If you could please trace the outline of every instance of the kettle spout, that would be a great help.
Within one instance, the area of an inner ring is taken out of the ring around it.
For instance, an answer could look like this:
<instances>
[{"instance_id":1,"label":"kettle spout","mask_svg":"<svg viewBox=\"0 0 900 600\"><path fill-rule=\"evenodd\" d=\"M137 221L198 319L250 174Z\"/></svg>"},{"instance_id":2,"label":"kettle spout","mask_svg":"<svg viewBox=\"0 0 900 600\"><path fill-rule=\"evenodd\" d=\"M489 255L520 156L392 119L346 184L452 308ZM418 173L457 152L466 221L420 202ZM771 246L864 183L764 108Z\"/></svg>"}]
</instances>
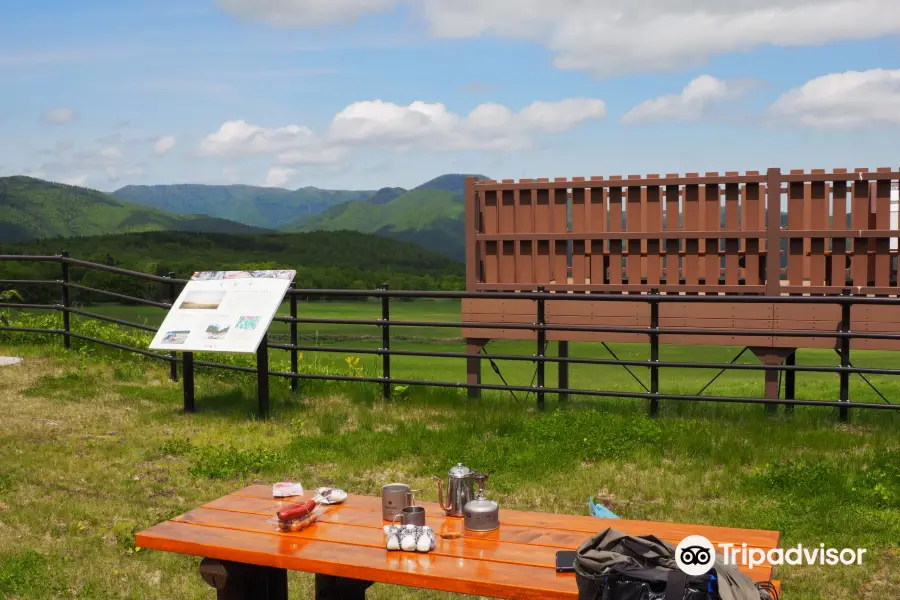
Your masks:
<instances>
[{"instance_id":1,"label":"kettle spout","mask_svg":"<svg viewBox=\"0 0 900 600\"><path fill-rule=\"evenodd\" d=\"M445 513L449 513L448 507L445 507L444 499L443 486L443 482L442 478L436 476L432 476L432 479L436 481L437 489L438 502L440 507ZM449 499L448 502L449 505Z\"/></svg>"}]
</instances>

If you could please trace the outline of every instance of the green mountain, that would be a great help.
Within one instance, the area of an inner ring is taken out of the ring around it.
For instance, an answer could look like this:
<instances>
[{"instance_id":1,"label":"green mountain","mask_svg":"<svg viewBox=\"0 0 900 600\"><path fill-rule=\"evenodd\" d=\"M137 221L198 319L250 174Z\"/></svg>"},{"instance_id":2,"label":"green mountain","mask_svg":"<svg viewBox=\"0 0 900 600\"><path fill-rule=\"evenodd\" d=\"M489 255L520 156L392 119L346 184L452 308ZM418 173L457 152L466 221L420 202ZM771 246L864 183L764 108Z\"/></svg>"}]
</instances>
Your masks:
<instances>
[{"instance_id":1,"label":"green mountain","mask_svg":"<svg viewBox=\"0 0 900 600\"><path fill-rule=\"evenodd\" d=\"M315 216L289 223L284 229L297 231L336 230L352 230L372 233L418 244L446 255L460 261L464 260L464 204L463 200L464 180L470 175L452 174L439 177L385 202L377 203L370 200L346 202L332 207ZM474 177L485 179L480 174Z\"/></svg>"},{"instance_id":2,"label":"green mountain","mask_svg":"<svg viewBox=\"0 0 900 600\"><path fill-rule=\"evenodd\" d=\"M296 284L302 288L329 289L373 289L386 282L394 289L430 290L437 289L462 289L464 285L464 266L450 258L418 246L370 234L348 231L252 235L170 232L152 232L65 239L44 239L18 244L0 243L0 254L23 254L54 255L66 249L72 257L102 264L161 275L171 272L184 279L197 270L297 269ZM72 280L87 286L134 296L168 299L166 286L79 267L70 269ZM53 263L0 261L0 279L59 279L59 264ZM27 299L35 302L58 301L59 289L55 286L23 286L20 290ZM102 296L83 292L76 298L79 302L110 301Z\"/></svg>"},{"instance_id":3,"label":"green mountain","mask_svg":"<svg viewBox=\"0 0 900 600\"><path fill-rule=\"evenodd\" d=\"M398 197L407 191L406 189L398 187L386 187L378 190L368 201L374 204L384 204Z\"/></svg>"},{"instance_id":4,"label":"green mountain","mask_svg":"<svg viewBox=\"0 0 900 600\"><path fill-rule=\"evenodd\" d=\"M331 206L344 202L371 198L375 191L326 190L313 187L307 187L292 191L280 188L271 188L241 185L216 185L180 184L178 185L126 186L111 193L112 197L181 214L204 214L240 222L250 225L272 229L282 227L289 221L317 214Z\"/></svg>"},{"instance_id":5,"label":"green mountain","mask_svg":"<svg viewBox=\"0 0 900 600\"><path fill-rule=\"evenodd\" d=\"M120 200L95 190L49 182L25 176L0 177L0 243L61 236L90 236L102 234L147 231L200 231L230 233L261 233L268 230L203 215L175 215L159 210Z\"/></svg>"}]
</instances>

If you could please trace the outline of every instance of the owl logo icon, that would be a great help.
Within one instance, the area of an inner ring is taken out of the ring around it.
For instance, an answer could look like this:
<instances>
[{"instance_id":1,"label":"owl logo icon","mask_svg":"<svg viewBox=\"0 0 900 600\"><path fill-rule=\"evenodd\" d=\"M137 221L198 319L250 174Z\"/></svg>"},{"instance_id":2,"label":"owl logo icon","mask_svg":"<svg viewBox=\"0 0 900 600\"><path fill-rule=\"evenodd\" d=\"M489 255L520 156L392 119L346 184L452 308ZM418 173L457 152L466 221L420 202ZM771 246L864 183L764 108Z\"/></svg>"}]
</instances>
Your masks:
<instances>
[{"instance_id":1,"label":"owl logo icon","mask_svg":"<svg viewBox=\"0 0 900 600\"><path fill-rule=\"evenodd\" d=\"M679 569L688 575L695 576L703 575L713 569L715 561L715 550L713 545L705 536L694 535L684 538L675 549L675 561Z\"/></svg>"}]
</instances>

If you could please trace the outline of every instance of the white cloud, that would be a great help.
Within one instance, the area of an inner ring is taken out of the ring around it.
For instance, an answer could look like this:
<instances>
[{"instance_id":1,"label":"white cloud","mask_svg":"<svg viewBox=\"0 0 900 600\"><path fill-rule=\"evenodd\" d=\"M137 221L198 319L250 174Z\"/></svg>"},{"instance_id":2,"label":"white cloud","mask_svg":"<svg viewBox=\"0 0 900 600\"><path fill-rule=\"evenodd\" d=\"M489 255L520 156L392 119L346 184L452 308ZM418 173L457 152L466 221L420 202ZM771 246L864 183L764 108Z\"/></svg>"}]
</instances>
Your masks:
<instances>
[{"instance_id":1,"label":"white cloud","mask_svg":"<svg viewBox=\"0 0 900 600\"><path fill-rule=\"evenodd\" d=\"M126 156L118 146L109 145L91 149L78 150L71 144L58 144L53 148L39 153L48 156L48 160L39 166L38 171L43 174L42 178L48 178L70 184L84 186L89 179L93 181L105 178L108 183L114 183L125 177L137 176L144 172L143 166Z\"/></svg>"},{"instance_id":2,"label":"white cloud","mask_svg":"<svg viewBox=\"0 0 900 600\"><path fill-rule=\"evenodd\" d=\"M218 130L206 136L200 143L199 154L209 157L231 158L255 156L274 156L278 165L289 166L307 165L326 166L342 163L354 148L363 147L397 150L443 151L469 149L496 150L518 150L530 147L535 136L563 132L574 128L586 121L603 118L607 110L602 100L583 98L572 98L556 102L535 102L516 113L499 104L481 104L464 117L452 112L442 104L417 101L405 106L379 100L358 102L348 106L337 114L323 133L317 133L305 126L294 124L273 128L248 123L242 120L224 122ZM269 177L277 179L289 170L274 166Z\"/></svg>"},{"instance_id":3,"label":"white cloud","mask_svg":"<svg viewBox=\"0 0 900 600\"><path fill-rule=\"evenodd\" d=\"M44 116L46 122L59 125L67 124L73 121L75 117L75 113L73 109L67 108L56 108L47 111Z\"/></svg>"},{"instance_id":4,"label":"white cloud","mask_svg":"<svg viewBox=\"0 0 900 600\"><path fill-rule=\"evenodd\" d=\"M667 120L695 121L705 116L712 105L741 95L749 89L749 81L727 81L718 79L709 75L701 75L687 84L680 93L665 95L648 100L634 107L622 117L622 123L631 124L642 122L655 122Z\"/></svg>"},{"instance_id":5,"label":"white cloud","mask_svg":"<svg viewBox=\"0 0 900 600\"><path fill-rule=\"evenodd\" d=\"M264 185L267 187L282 187L296 174L297 170L289 167L273 167L268 170Z\"/></svg>"},{"instance_id":6,"label":"white cloud","mask_svg":"<svg viewBox=\"0 0 900 600\"><path fill-rule=\"evenodd\" d=\"M777 119L794 122L802 125L823 129L850 129L872 124L887 124L900 125L900 70L873 69L868 71L851 71L830 74L813 79L801 86L785 93L769 107L769 115Z\"/></svg>"},{"instance_id":7,"label":"white cloud","mask_svg":"<svg viewBox=\"0 0 900 600\"><path fill-rule=\"evenodd\" d=\"M493 35L528 40L546 45L554 54L557 68L589 71L596 76L609 76L633 72L661 71L703 64L712 56L769 45L786 46L810 46L839 41L872 39L900 32L900 2L891 0L618 0L404 0L402 4L411 4L434 37L463 38ZM401 4L401 0L219 0L220 7L237 14L286 26L314 27L328 23L349 22L363 15L387 11Z\"/></svg>"},{"instance_id":8,"label":"white cloud","mask_svg":"<svg viewBox=\"0 0 900 600\"><path fill-rule=\"evenodd\" d=\"M585 121L603 118L606 112L605 104L601 99L573 98L557 102L536 102L515 113L503 105L491 103L479 105L464 117L449 111L443 104L430 104L419 101L403 106L378 100L359 102L350 105L335 116L328 131L328 138L335 143L406 147L417 145L434 150L478 149L521 149L529 146L534 135L544 133L557 133L571 129Z\"/></svg>"},{"instance_id":9,"label":"white cloud","mask_svg":"<svg viewBox=\"0 0 900 600\"><path fill-rule=\"evenodd\" d=\"M157 139L154 145L154 151L156 155L161 156L169 152L176 144L176 138L171 135L166 135Z\"/></svg>"},{"instance_id":10,"label":"white cloud","mask_svg":"<svg viewBox=\"0 0 900 600\"><path fill-rule=\"evenodd\" d=\"M218 0L218 4L225 10L244 16L261 19L272 24L280 26L306 26L313 27L335 22L352 22L362 15L387 11L392 9L398 4L398 0Z\"/></svg>"},{"instance_id":11,"label":"white cloud","mask_svg":"<svg viewBox=\"0 0 900 600\"><path fill-rule=\"evenodd\" d=\"M236 156L267 155L286 152L299 149L309 148L316 140L315 134L307 127L295 125L269 129L258 125L249 124L242 120L224 122L219 130L206 136L200 143L200 154L207 156Z\"/></svg>"}]
</instances>

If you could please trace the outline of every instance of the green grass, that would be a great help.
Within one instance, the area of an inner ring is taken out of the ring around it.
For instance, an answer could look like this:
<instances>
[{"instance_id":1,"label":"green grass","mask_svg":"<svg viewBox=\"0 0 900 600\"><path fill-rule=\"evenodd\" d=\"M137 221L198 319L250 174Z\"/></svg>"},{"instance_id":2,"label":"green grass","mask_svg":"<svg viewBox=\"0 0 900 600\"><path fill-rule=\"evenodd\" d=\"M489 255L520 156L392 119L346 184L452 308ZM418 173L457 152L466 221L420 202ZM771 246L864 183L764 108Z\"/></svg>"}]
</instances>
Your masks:
<instances>
[{"instance_id":1,"label":"green grass","mask_svg":"<svg viewBox=\"0 0 900 600\"><path fill-rule=\"evenodd\" d=\"M300 394L291 394L285 380L273 380L272 421L255 421L254 376L199 369L197 376L197 415L181 414L181 386L167 381L167 369L157 362L75 341L72 352L61 351L59 338L7 335L0 351L27 357L25 367L0 369L0 597L201 598L210 595L196 574L197 559L135 549L133 533L248 483L298 478L306 485L335 484L356 493L375 494L384 481L406 480L417 489L430 490L429 477L460 461L493 472L490 493L503 507L583 514L587 497L600 498L622 517L780 530L784 545L867 547L867 559L861 567L781 567L777 574L789 599L895 598L900 592L900 414L854 410L850 424L839 423L834 410L803 406L767 419L761 406L662 402L659 420L646 418L646 402L582 397L560 406L549 394L547 412L536 412L534 398L487 392L481 401L468 401L462 389L399 388L393 402L383 402L377 385L304 382ZM303 352L301 371L322 374L379 374L378 357L356 355L358 365L345 363L352 351L337 353ZM462 382L464 360L394 357L396 376ZM637 391L641 388L621 367L572 366L572 387ZM308 341L348 347L378 346L375 327L319 326L302 329ZM394 327L395 347L463 351L458 331L433 328L413 334ZM459 303L448 301L391 303L395 319L458 321ZM303 303L301 314L322 318L377 318L379 303ZM724 374L706 393L721 395L762 395L762 373L749 371ZM716 373L689 369L663 369L662 391L695 393ZM837 376L802 373L797 378L798 398L836 399ZM147 345L148 336L77 318L74 330L126 344ZM738 349L664 346L664 360L726 361ZM499 367L509 383L529 384L535 371L532 363L501 362ZM160 319L162 311L108 306L90 309L128 319ZM856 365L895 367L894 354L858 351L853 358ZM370 598L448 598L376 585ZM497 341L488 346L493 353L534 353L532 343ZM799 364L836 364L833 352L801 350ZM619 357L646 359L646 344L612 344ZM853 400L880 401L857 376L850 387ZM571 344L572 356L603 356L605 351L596 344ZM896 381L876 376L871 379L892 401L900 395ZM292 574L294 598L311 592L311 578ZM18 315L36 326L58 327L58 316ZM272 351L272 370L288 370L288 354ZM204 356L252 366L252 357ZM499 384L500 378L485 365L484 381ZM549 366L548 385L555 383L555 370ZM633 369L647 383L647 369Z\"/></svg>"},{"instance_id":2,"label":"green grass","mask_svg":"<svg viewBox=\"0 0 900 600\"><path fill-rule=\"evenodd\" d=\"M585 514L587 497L599 498L624 518L781 530L784 546L822 544L868 548L867 560L859 567L783 567L777 572L789 600L883 599L900 594L900 442L900 421L895 414L855 413L852 424L837 424L831 412L799 407L793 415L765 418L760 407L692 405L677 411L665 404L661 419L648 420L642 403L620 401L553 403L542 413L503 394L486 394L482 401L467 401L462 391L410 390L401 401L381 402L377 386L318 384L292 395L284 381L273 381L273 418L265 423L251 418L255 407L252 380L201 372L197 379L198 414L181 414L181 386L167 381L164 367L115 353L61 351L58 344L5 346L0 341L0 351L26 356L25 367L0 369L0 597L30 599L57 597L169 599L211 597L196 571L199 559L135 548L134 533L244 485L295 478L307 485L334 484L355 493L375 494L385 481L403 480L432 497L430 478L459 461L493 472L488 493L505 508ZM376 585L369 598L447 598L451 596ZM291 574L292 598L310 597L312 581L308 575ZM738 393L732 384L723 384L727 393Z\"/></svg>"}]
</instances>

